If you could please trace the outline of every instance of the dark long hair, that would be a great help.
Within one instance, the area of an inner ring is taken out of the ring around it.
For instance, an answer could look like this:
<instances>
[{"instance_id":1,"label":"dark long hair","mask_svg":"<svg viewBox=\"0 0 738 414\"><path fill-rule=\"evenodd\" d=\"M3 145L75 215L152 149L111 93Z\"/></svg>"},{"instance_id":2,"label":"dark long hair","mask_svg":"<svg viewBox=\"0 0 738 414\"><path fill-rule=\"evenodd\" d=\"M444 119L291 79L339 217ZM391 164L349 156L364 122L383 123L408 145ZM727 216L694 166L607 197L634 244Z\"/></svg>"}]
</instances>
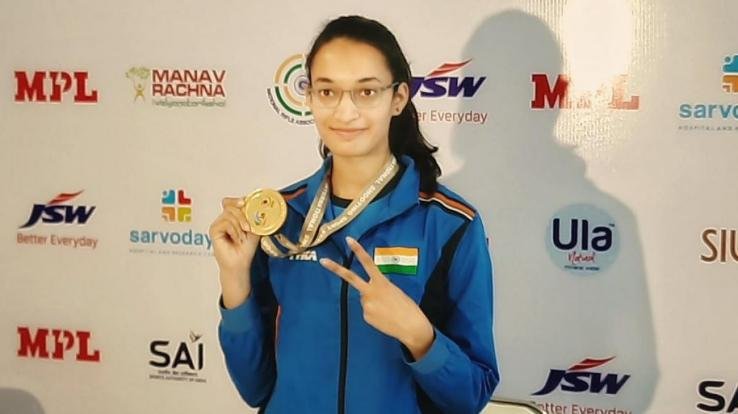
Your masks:
<instances>
[{"instance_id":1,"label":"dark long hair","mask_svg":"<svg viewBox=\"0 0 738 414\"><path fill-rule=\"evenodd\" d=\"M393 82L405 82L410 90L412 86L412 77L409 65L395 37L385 26L378 22L361 16L343 16L329 22L320 33L315 40L306 59L306 67L308 78L312 81L310 72L315 56L322 46L335 38L345 38L371 45L383 54L393 78ZM438 149L427 141L420 130L417 111L411 99L408 99L408 103L400 114L392 118L389 129L389 144L391 152L398 158L402 155L408 155L413 159L420 173L420 189L427 193L433 193L437 187L437 179L441 174L441 169L433 155ZM322 145L320 154L325 158L330 151Z\"/></svg>"}]
</instances>

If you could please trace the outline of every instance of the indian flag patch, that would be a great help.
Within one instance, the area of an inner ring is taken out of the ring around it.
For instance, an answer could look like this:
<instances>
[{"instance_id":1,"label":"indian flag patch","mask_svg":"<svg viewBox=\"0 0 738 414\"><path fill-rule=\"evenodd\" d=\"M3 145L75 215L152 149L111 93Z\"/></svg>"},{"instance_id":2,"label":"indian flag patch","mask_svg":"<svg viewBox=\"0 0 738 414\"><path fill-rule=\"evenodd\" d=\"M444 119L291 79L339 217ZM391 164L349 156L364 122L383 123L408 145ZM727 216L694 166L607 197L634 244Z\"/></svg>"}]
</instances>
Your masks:
<instances>
[{"instance_id":1,"label":"indian flag patch","mask_svg":"<svg viewBox=\"0 0 738 414\"><path fill-rule=\"evenodd\" d=\"M374 251L374 262L382 273L396 273L410 275L416 275L418 262L418 248L396 247L376 247Z\"/></svg>"}]
</instances>

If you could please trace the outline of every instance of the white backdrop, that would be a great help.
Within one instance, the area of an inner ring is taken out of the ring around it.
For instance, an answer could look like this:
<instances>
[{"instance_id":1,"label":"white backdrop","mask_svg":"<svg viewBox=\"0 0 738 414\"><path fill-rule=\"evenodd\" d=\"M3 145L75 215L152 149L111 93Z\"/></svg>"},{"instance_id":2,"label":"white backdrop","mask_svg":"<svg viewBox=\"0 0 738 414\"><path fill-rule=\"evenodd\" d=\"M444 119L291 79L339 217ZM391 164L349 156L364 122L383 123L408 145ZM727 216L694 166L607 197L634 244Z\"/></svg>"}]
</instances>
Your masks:
<instances>
[{"instance_id":1,"label":"white backdrop","mask_svg":"<svg viewBox=\"0 0 738 414\"><path fill-rule=\"evenodd\" d=\"M497 396L534 401L555 414L728 412L738 384L738 335L731 320L738 283L738 196L735 189L738 157L738 67L734 1L638 0L363 2L332 1L263 3L174 1L109 3L88 1L3 1L0 16L0 169L5 180L0 257L0 413L254 413L240 400L226 373L217 341L217 268L205 236L224 196L242 195L257 187L281 187L307 175L319 167L316 133L300 104L301 55L326 21L343 14L362 14L383 21L397 36L422 87L415 98L427 137L438 146L445 182L473 202L486 221L496 268L496 335L502 379Z\"/></svg>"}]
</instances>

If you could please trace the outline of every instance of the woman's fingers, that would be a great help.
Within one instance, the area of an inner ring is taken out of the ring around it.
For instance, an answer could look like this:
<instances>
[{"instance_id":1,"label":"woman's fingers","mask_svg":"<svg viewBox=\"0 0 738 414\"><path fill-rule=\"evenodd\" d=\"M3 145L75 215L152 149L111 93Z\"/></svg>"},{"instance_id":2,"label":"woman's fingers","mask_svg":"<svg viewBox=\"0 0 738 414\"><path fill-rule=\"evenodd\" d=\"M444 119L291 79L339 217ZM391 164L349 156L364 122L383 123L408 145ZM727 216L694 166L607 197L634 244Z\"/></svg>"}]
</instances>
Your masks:
<instances>
[{"instance_id":1,"label":"woman's fingers","mask_svg":"<svg viewBox=\"0 0 738 414\"><path fill-rule=\"evenodd\" d=\"M239 226L243 231L247 233L251 231L250 226L245 216L240 209L232 206L224 207L224 212L230 213L228 214L237 220Z\"/></svg>"},{"instance_id":2,"label":"woman's fingers","mask_svg":"<svg viewBox=\"0 0 738 414\"><path fill-rule=\"evenodd\" d=\"M365 249L354 239L350 237L346 237L347 244L354 253L357 258L369 276L370 280L377 279L387 279L379 270L371 256L367 253Z\"/></svg>"},{"instance_id":3,"label":"woman's fingers","mask_svg":"<svg viewBox=\"0 0 738 414\"><path fill-rule=\"evenodd\" d=\"M320 264L340 277L363 294L369 289L369 284L353 272L330 259L324 258L320 260Z\"/></svg>"},{"instance_id":4,"label":"woman's fingers","mask_svg":"<svg viewBox=\"0 0 738 414\"><path fill-rule=\"evenodd\" d=\"M243 206L244 202L243 198L231 197L225 197L224 199L223 197L221 204L224 209L227 207L232 207L239 208Z\"/></svg>"}]
</instances>

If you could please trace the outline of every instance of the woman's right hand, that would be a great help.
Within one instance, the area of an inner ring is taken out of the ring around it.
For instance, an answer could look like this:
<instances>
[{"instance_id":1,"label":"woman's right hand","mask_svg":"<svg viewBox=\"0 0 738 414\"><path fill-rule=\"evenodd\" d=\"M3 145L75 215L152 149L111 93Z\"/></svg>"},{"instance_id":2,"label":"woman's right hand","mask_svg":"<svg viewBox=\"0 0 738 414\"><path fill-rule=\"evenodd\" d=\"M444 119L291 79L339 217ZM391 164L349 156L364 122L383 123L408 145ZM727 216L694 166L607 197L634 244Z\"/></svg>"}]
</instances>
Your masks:
<instances>
[{"instance_id":1,"label":"woman's right hand","mask_svg":"<svg viewBox=\"0 0 738 414\"><path fill-rule=\"evenodd\" d=\"M251 291L250 271L251 265L260 241L260 236L251 233L249 224L240 209L243 205L243 198L223 198L222 204L223 211L210 226L209 235L213 244L214 255L220 271L220 280L223 292L223 304L228 308L236 307L245 301Z\"/></svg>"}]
</instances>

